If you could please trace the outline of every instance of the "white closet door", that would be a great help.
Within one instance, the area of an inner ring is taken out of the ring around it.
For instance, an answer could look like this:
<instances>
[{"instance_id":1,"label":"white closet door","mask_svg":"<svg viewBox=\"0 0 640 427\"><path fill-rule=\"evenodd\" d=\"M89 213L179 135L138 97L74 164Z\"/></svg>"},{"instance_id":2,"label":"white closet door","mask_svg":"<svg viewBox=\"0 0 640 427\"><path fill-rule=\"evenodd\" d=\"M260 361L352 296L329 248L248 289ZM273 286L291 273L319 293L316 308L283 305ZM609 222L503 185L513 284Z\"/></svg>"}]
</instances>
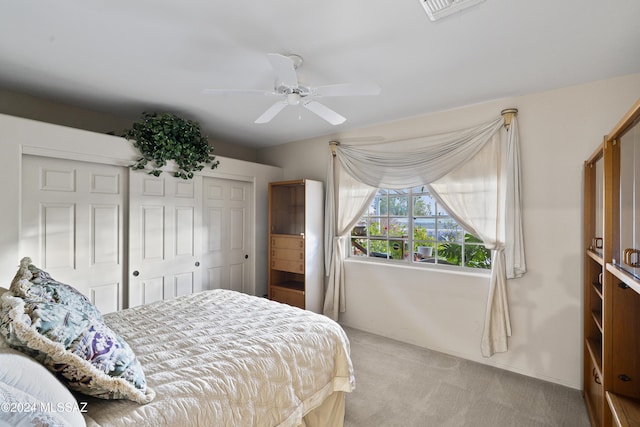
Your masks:
<instances>
[{"instance_id":1,"label":"white closet door","mask_svg":"<svg viewBox=\"0 0 640 427\"><path fill-rule=\"evenodd\" d=\"M250 183L242 181L204 177L204 201L203 216L205 235L203 250L203 271L205 271L208 289L224 288L254 294L253 278L250 272L252 250L251 245L252 226L251 191L252 187Z\"/></svg>"},{"instance_id":2,"label":"white closet door","mask_svg":"<svg viewBox=\"0 0 640 427\"><path fill-rule=\"evenodd\" d=\"M130 307L197 292L203 290L201 273L202 223L202 177L197 176L190 180L177 179L166 172L157 177L138 171L132 171L130 175L129 238L129 287L128 298Z\"/></svg>"},{"instance_id":3,"label":"white closet door","mask_svg":"<svg viewBox=\"0 0 640 427\"><path fill-rule=\"evenodd\" d=\"M51 274L54 279L73 286L83 293L104 313L120 310L123 304L123 218L127 173L127 169L122 167L26 155L22 159L22 206L20 238L20 256L30 256L35 265Z\"/></svg>"}]
</instances>

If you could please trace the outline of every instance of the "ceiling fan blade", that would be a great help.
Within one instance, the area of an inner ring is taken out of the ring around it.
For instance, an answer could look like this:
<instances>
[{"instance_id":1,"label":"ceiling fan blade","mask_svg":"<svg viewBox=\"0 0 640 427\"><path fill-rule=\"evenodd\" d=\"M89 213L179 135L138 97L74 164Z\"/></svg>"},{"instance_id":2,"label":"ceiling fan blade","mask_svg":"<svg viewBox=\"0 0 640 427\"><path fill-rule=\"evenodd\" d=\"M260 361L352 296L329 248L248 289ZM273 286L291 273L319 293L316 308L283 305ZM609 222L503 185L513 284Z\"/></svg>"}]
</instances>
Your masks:
<instances>
[{"instance_id":1,"label":"ceiling fan blade","mask_svg":"<svg viewBox=\"0 0 640 427\"><path fill-rule=\"evenodd\" d=\"M349 83L320 86L314 88L314 94L317 96L355 96L374 95L378 95L381 93L381 89L376 83L368 83Z\"/></svg>"},{"instance_id":2,"label":"ceiling fan blade","mask_svg":"<svg viewBox=\"0 0 640 427\"><path fill-rule=\"evenodd\" d=\"M276 93L274 91L270 91L254 89L204 89L203 94L215 95L234 94L257 94L272 95Z\"/></svg>"},{"instance_id":3,"label":"ceiling fan blade","mask_svg":"<svg viewBox=\"0 0 640 427\"><path fill-rule=\"evenodd\" d=\"M294 88L298 88L298 79L294 63L292 59L286 56L278 54L266 54L274 70L279 82L288 87Z\"/></svg>"},{"instance_id":4,"label":"ceiling fan blade","mask_svg":"<svg viewBox=\"0 0 640 427\"><path fill-rule=\"evenodd\" d=\"M266 123L270 121L283 109L289 104L285 101L279 101L274 104L264 112L261 116L256 119L254 123L260 123L258 124Z\"/></svg>"},{"instance_id":5,"label":"ceiling fan blade","mask_svg":"<svg viewBox=\"0 0 640 427\"><path fill-rule=\"evenodd\" d=\"M316 101L307 101L303 102L303 106L307 109L311 111L319 116L328 122L333 125L337 125L342 123L346 121L346 118L322 104Z\"/></svg>"}]
</instances>

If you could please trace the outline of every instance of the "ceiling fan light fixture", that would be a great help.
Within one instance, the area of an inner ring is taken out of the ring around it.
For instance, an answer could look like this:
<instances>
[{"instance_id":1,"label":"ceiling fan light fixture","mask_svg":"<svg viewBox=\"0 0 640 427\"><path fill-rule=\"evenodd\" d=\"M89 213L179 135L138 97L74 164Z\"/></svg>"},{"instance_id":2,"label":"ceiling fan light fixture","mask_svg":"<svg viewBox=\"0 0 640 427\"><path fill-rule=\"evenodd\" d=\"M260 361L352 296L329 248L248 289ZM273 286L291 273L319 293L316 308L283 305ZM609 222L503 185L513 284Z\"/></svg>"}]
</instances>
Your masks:
<instances>
[{"instance_id":1,"label":"ceiling fan light fixture","mask_svg":"<svg viewBox=\"0 0 640 427\"><path fill-rule=\"evenodd\" d=\"M291 93L290 92L287 96L287 101L289 105L297 105L300 103L301 99L301 97L299 93L295 92Z\"/></svg>"},{"instance_id":2,"label":"ceiling fan light fixture","mask_svg":"<svg viewBox=\"0 0 640 427\"><path fill-rule=\"evenodd\" d=\"M420 1L431 21L435 21L441 18L483 2L485 0L420 0Z\"/></svg>"}]
</instances>

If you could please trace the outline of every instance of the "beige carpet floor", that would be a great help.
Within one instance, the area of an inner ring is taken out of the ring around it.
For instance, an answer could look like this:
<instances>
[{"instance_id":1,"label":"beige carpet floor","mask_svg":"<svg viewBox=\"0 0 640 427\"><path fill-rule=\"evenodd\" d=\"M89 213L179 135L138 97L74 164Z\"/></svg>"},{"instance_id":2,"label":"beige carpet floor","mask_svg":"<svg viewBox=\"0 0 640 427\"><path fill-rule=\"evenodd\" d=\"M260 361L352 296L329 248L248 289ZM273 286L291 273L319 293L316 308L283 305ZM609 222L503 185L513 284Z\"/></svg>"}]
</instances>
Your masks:
<instances>
[{"instance_id":1,"label":"beige carpet floor","mask_svg":"<svg viewBox=\"0 0 640 427\"><path fill-rule=\"evenodd\" d=\"M534 427L561 426L570 427L589 426L589 420L580 391L425 349L350 328L345 328L350 340L356 379L356 391L347 394L345 427L462 427Z\"/></svg>"}]
</instances>

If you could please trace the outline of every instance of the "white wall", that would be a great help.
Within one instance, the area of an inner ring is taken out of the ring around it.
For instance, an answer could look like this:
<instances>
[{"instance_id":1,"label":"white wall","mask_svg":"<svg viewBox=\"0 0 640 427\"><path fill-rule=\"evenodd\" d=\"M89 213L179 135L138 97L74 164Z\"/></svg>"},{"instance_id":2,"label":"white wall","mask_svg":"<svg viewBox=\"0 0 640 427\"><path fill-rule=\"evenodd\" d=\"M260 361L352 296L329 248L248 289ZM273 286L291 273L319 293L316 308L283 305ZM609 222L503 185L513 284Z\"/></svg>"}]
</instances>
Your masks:
<instances>
[{"instance_id":1,"label":"white wall","mask_svg":"<svg viewBox=\"0 0 640 427\"><path fill-rule=\"evenodd\" d=\"M18 263L21 257L29 255L20 253L19 240L21 157L23 153L44 155L125 166L129 166L139 156L131 144L123 138L81 130L0 114L0 145L2 152L0 159L0 179L5 183L0 191L2 198L2 209L0 209L0 286L7 287L17 270ZM209 176L247 181L254 185L255 191L253 203L256 223L254 239L255 257L255 283L257 296L265 294L267 287L267 248L268 232L267 228L268 182L282 179L283 173L281 168L216 156L221 163L214 171L202 171Z\"/></svg>"},{"instance_id":2,"label":"white wall","mask_svg":"<svg viewBox=\"0 0 640 427\"><path fill-rule=\"evenodd\" d=\"M529 271L523 278L509 281L508 286L513 331L509 352L486 359L481 356L480 347L488 282L487 277L455 274L433 270L382 265L359 261L346 262L347 312L340 317L343 324L476 361L577 388L582 385L582 259L581 255L582 227L582 167L584 161L640 95L640 73L561 89L509 98L404 120L324 138L313 139L262 150L258 154L258 161L284 167L285 179L309 178L325 181L329 140L369 136L393 140L457 129L497 117L503 108L518 107L521 141L525 244Z\"/></svg>"}]
</instances>

